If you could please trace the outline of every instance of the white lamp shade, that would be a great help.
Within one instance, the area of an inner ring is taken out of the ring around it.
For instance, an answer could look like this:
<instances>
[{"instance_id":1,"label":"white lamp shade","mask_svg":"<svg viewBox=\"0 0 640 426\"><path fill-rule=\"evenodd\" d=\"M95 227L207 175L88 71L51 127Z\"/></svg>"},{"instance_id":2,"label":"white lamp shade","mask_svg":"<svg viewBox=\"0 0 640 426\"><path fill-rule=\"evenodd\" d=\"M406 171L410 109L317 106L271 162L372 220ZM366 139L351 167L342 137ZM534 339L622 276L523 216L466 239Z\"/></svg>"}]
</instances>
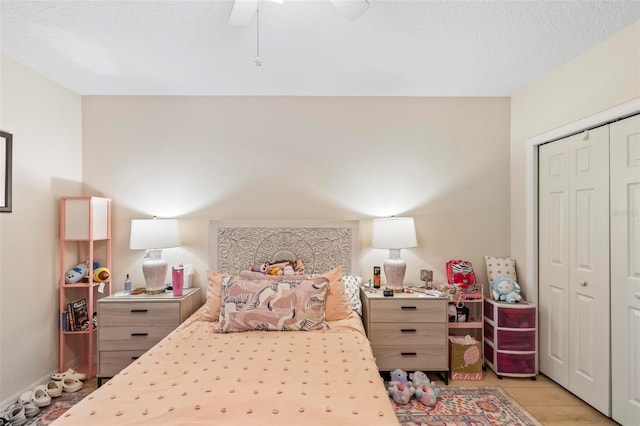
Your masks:
<instances>
[{"instance_id":1,"label":"white lamp shade","mask_svg":"<svg viewBox=\"0 0 640 426\"><path fill-rule=\"evenodd\" d=\"M130 249L160 249L176 247L181 245L178 223L177 219L141 219L141 220L131 220Z\"/></svg>"},{"instance_id":2,"label":"white lamp shade","mask_svg":"<svg viewBox=\"0 0 640 426\"><path fill-rule=\"evenodd\" d=\"M413 217L392 217L388 218L374 219L372 231L372 247L379 249L399 249L417 247L417 242Z\"/></svg>"}]
</instances>

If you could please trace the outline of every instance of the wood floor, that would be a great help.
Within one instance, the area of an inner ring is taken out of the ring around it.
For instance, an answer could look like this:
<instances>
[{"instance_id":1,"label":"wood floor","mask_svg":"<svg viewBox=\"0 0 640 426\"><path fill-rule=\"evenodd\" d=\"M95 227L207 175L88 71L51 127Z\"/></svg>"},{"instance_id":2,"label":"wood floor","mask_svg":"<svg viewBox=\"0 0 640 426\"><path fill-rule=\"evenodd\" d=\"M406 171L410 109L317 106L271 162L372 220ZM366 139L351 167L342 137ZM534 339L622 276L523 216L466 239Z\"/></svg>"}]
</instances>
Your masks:
<instances>
[{"instance_id":1,"label":"wood floor","mask_svg":"<svg viewBox=\"0 0 640 426\"><path fill-rule=\"evenodd\" d=\"M546 426L564 426L577 425L584 426L615 425L619 424L605 416L551 380L541 375L535 381L528 378L514 378L504 377L500 380L491 370L484 371L484 379L480 381L449 381L449 386L471 387L476 386L500 386L540 422ZM85 382L84 388L94 389L97 387L97 380L94 378ZM430 379L436 382L438 386L445 386L438 377L430 374Z\"/></svg>"},{"instance_id":2,"label":"wood floor","mask_svg":"<svg viewBox=\"0 0 640 426\"><path fill-rule=\"evenodd\" d=\"M541 375L535 381L528 378L514 378L504 377L500 380L491 370L484 371L484 379L480 381L449 381L449 386L460 386L464 387L481 386L500 386L522 406L545 426L592 425L618 425L618 423L605 416L551 380ZM428 376L438 384L442 384L437 377Z\"/></svg>"}]
</instances>

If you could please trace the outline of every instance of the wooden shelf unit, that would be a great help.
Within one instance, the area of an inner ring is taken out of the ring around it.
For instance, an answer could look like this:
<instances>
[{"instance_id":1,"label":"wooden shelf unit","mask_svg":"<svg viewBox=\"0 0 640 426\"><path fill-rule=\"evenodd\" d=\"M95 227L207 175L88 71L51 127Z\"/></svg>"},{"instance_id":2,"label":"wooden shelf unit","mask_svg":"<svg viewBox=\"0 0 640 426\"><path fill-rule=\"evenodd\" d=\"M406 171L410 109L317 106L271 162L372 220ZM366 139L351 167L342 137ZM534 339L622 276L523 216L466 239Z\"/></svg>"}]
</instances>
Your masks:
<instances>
[{"instance_id":1,"label":"wooden shelf unit","mask_svg":"<svg viewBox=\"0 0 640 426\"><path fill-rule=\"evenodd\" d=\"M93 326L93 315L96 310L96 300L99 294L110 295L112 275L104 284L104 288L98 289L101 284L93 280L94 271L93 264L97 260L101 267L106 267L111 275L111 200L107 198L84 196L66 196L60 198L60 255L59 290L59 371L65 371L70 368L85 374L89 379L96 376L96 340L97 328ZM65 331L66 324L63 313L67 310L67 304L82 298L86 299L86 305L89 323L85 330ZM88 280L84 279L77 283L66 283L65 276L67 271L84 261L89 261Z\"/></svg>"}]
</instances>

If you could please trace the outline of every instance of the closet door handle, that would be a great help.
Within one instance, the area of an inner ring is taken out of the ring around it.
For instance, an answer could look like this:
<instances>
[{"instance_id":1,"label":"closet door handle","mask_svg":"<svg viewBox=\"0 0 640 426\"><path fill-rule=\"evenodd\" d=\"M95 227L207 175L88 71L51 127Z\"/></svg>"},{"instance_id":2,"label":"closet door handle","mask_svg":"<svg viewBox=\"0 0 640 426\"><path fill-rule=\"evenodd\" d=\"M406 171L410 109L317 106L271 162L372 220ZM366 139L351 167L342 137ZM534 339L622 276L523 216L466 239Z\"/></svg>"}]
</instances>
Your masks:
<instances>
[{"instance_id":1,"label":"closet door handle","mask_svg":"<svg viewBox=\"0 0 640 426\"><path fill-rule=\"evenodd\" d=\"M587 285L587 282L583 280L579 281L579 284L584 287L588 286Z\"/></svg>"}]
</instances>

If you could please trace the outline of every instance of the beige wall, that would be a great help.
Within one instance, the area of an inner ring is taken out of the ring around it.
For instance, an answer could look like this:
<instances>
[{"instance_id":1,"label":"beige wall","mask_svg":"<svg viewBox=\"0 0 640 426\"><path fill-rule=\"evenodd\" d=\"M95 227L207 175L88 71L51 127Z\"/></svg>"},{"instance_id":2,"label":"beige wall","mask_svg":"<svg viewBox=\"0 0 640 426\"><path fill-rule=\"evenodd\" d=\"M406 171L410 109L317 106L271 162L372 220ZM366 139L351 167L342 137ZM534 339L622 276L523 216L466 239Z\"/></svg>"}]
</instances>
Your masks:
<instances>
[{"instance_id":1,"label":"beige wall","mask_svg":"<svg viewBox=\"0 0 640 426\"><path fill-rule=\"evenodd\" d=\"M81 97L4 57L0 57L0 128L13 134L13 213L0 213L0 401L4 402L11 396L28 388L58 368L58 263L58 209L57 198L61 195L81 195L82 185Z\"/></svg>"},{"instance_id":2,"label":"beige wall","mask_svg":"<svg viewBox=\"0 0 640 426\"><path fill-rule=\"evenodd\" d=\"M106 97L90 96L83 98L84 180L88 192L113 198L114 261L115 290L121 289L125 273L131 273L134 286L144 286L141 272L142 252L128 250L130 219L157 216L181 218L184 246L163 252L172 264L183 262L194 264L197 284L205 286L208 219L268 219L272 218L361 219L361 275L370 277L373 264L380 265L388 252L370 249L370 218L391 215L412 215L416 220L419 247L402 252L408 263L407 281L418 282L420 268L434 268L436 280L444 280L446 261L453 258L470 259L477 267L480 277L484 277L483 254L509 254L509 99L503 98L342 98Z\"/></svg>"},{"instance_id":3,"label":"beige wall","mask_svg":"<svg viewBox=\"0 0 640 426\"><path fill-rule=\"evenodd\" d=\"M526 286L533 286L533 283L526 283L524 279L530 265L526 265L526 216L525 195L526 191L525 158L527 141L533 137L640 97L640 21L572 60L514 96L511 101L511 254L516 258L519 266L518 275Z\"/></svg>"}]
</instances>

